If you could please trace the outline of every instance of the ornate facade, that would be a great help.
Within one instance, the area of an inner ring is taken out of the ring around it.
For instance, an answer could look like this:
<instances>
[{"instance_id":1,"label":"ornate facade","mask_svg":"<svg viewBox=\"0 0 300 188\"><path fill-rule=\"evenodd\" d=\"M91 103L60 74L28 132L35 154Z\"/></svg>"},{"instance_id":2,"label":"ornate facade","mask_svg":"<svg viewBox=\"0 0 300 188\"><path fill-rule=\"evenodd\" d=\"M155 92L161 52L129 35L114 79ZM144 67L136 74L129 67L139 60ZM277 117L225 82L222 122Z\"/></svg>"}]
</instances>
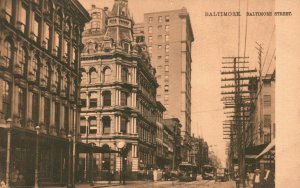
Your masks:
<instances>
[{"instance_id":1,"label":"ornate facade","mask_svg":"<svg viewBox=\"0 0 300 188\"><path fill-rule=\"evenodd\" d=\"M2 0L0 6L0 107L0 179L5 180L7 184L23 186L36 185L52 182L66 184L67 170L70 166L66 162L68 158L69 138L76 135L76 122L79 122L79 109L75 107L80 103L78 93L80 76L79 72L80 68L81 36L85 22L89 21L89 15L77 0Z\"/></svg>"},{"instance_id":2,"label":"ornate facade","mask_svg":"<svg viewBox=\"0 0 300 188\"><path fill-rule=\"evenodd\" d=\"M117 143L121 142L125 142L126 156L122 166L123 170L134 179L140 169L154 167L155 163L156 141L156 122L157 114L156 91L158 86L155 76L155 72L150 63L147 47L143 41L134 41L132 30L134 24L129 13L127 0L116 0L111 11L97 9L101 14L107 16L107 22L105 34L98 32L98 34L88 31L84 33L85 48L82 57L81 105L82 104L80 127L82 138L87 142L117 150ZM120 157L116 154L95 154L95 163L99 179L105 178L105 172L112 172L114 178L118 178L121 164ZM96 10L94 6L90 13L94 14ZM102 31L103 27L98 30Z\"/></svg>"}]
</instances>

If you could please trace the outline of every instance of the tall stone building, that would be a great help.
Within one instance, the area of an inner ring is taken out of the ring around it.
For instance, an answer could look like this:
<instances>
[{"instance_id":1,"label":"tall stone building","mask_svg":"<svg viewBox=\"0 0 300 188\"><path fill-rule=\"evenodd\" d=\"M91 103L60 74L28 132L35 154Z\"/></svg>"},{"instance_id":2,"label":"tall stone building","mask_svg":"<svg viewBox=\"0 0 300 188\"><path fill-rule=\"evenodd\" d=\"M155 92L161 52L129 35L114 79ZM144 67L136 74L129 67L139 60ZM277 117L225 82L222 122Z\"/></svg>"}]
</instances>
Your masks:
<instances>
[{"instance_id":1,"label":"tall stone building","mask_svg":"<svg viewBox=\"0 0 300 188\"><path fill-rule=\"evenodd\" d=\"M82 137L86 142L93 143L99 146L118 150L118 143L125 142L126 160L121 160L119 154L110 153L106 154L95 154L95 163L99 179L105 178L105 174L112 171L114 178L118 178L120 170L126 171L127 175L133 178L136 178L138 171L143 168L149 168L154 167L156 147L156 124L157 118L162 117L163 109L159 107L156 101L156 90L158 86L155 76L155 70L151 65L147 47L143 40L137 41L133 41L133 21L129 13L127 0L115 0L113 7L111 11L93 8L90 13L99 11L103 15L107 16L107 22L105 33L101 33L103 27L93 33L88 27L84 34L85 48L82 54L82 63L81 102L82 106L81 113L81 133ZM95 19L90 20L92 24Z\"/></svg>"},{"instance_id":2,"label":"tall stone building","mask_svg":"<svg viewBox=\"0 0 300 188\"><path fill-rule=\"evenodd\" d=\"M77 107L80 103L78 94L80 76L79 71L80 67L81 35L84 25L90 18L87 12L77 0L63 0L59 1L45 0L1 0L0 5L0 179L5 181L8 186L36 186L52 183L65 185L70 174L72 157L68 151L71 147L69 139L76 139L76 132L79 121L79 111Z\"/></svg>"},{"instance_id":3,"label":"tall stone building","mask_svg":"<svg viewBox=\"0 0 300 188\"><path fill-rule=\"evenodd\" d=\"M184 8L178 10L148 13L144 14L144 20L143 24L137 24L134 30L138 32L142 31L145 37L145 40L148 46L152 65L156 68L157 72L156 77L159 84L159 87L157 91L157 99L165 106L167 110L164 114L164 118L179 118L182 125L181 134L184 139L185 150L186 148L184 159L189 160L189 156L191 132L191 66L192 60L191 56L192 44L194 40L193 32L189 15L186 9Z\"/></svg>"}]
</instances>

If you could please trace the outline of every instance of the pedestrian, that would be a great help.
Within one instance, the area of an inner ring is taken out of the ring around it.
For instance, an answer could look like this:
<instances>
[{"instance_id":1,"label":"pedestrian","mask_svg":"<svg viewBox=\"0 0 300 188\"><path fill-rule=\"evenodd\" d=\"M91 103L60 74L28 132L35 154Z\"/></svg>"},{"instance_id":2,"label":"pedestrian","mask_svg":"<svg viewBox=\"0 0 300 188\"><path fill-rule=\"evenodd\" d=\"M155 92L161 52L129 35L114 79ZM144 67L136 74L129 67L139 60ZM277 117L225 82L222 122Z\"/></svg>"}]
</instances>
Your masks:
<instances>
[{"instance_id":1,"label":"pedestrian","mask_svg":"<svg viewBox=\"0 0 300 188\"><path fill-rule=\"evenodd\" d=\"M239 188L240 186L240 177L238 172L236 172L235 176L236 188Z\"/></svg>"},{"instance_id":2,"label":"pedestrian","mask_svg":"<svg viewBox=\"0 0 300 188\"><path fill-rule=\"evenodd\" d=\"M259 169L257 169L256 168L255 173L253 177L253 188L262 188L261 185L261 174Z\"/></svg>"},{"instance_id":3,"label":"pedestrian","mask_svg":"<svg viewBox=\"0 0 300 188\"><path fill-rule=\"evenodd\" d=\"M274 180L274 176L272 171L268 169L266 169L266 173L264 177L265 185L266 188L274 188L275 186Z\"/></svg>"}]
</instances>

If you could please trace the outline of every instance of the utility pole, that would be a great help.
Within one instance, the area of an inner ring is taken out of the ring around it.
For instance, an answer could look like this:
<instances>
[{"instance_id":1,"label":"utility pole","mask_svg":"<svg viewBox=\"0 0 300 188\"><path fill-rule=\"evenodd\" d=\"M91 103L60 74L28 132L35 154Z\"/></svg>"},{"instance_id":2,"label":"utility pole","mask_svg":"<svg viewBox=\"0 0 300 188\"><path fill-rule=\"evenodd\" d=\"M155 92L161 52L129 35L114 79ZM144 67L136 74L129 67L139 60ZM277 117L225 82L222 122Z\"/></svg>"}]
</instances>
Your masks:
<instances>
[{"instance_id":1,"label":"utility pole","mask_svg":"<svg viewBox=\"0 0 300 188\"><path fill-rule=\"evenodd\" d=\"M264 143L263 142L263 110L262 104L263 106L262 91L261 93L262 85L262 60L261 60L263 51L262 53L263 48L262 48L261 44L260 44L256 42L256 44L259 46L255 48L258 50L258 55L259 73L259 85L258 89L259 105L259 136L260 144Z\"/></svg>"},{"instance_id":2,"label":"utility pole","mask_svg":"<svg viewBox=\"0 0 300 188\"><path fill-rule=\"evenodd\" d=\"M232 174L234 171L234 158L237 157L239 170L238 172L243 188L247 187L245 183L246 178L245 157L245 127L250 118L245 114L249 110L250 104L250 97L251 91L242 88L249 87L249 83L243 83L244 81L248 81L253 78L249 76L249 72L250 73L256 72L256 70L251 70L244 65L250 62L246 61L250 57L223 57L223 61L222 64L229 64L232 66L224 66L221 74L227 76L221 80L227 84L220 86L223 90L221 94L225 96L221 100L223 101L225 110L230 109L232 111L225 111L224 115L225 114L231 114L228 120L223 123L223 131L224 139L230 139L229 147L228 152L229 150L229 169ZM231 88L235 89L233 90L227 91ZM243 66L239 65L243 64Z\"/></svg>"}]
</instances>

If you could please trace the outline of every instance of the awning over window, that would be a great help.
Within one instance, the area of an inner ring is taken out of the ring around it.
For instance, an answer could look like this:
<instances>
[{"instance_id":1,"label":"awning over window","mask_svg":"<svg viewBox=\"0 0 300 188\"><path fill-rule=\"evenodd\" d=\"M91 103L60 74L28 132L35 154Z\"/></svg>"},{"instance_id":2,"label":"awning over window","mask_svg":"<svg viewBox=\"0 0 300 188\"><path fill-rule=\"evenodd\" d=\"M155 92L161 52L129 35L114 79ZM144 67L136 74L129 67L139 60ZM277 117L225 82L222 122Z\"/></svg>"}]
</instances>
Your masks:
<instances>
[{"instance_id":1,"label":"awning over window","mask_svg":"<svg viewBox=\"0 0 300 188\"><path fill-rule=\"evenodd\" d=\"M256 158L257 159L261 157L267 153L274 148L275 148L275 139L273 139L268 145Z\"/></svg>"}]
</instances>

